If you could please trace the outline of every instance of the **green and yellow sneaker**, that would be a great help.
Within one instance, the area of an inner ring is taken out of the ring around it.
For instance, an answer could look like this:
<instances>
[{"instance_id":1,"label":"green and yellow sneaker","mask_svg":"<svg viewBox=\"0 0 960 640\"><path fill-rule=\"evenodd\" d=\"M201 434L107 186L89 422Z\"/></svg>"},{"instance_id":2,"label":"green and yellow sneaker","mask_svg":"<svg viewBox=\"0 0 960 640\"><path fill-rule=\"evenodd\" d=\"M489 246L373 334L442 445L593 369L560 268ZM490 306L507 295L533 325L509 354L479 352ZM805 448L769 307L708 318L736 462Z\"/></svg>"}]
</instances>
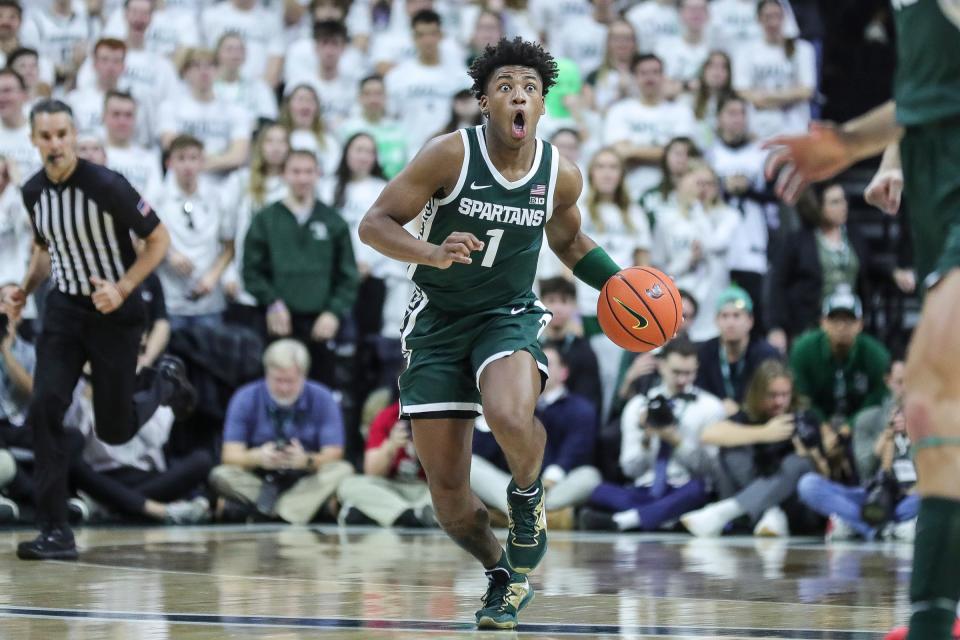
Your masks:
<instances>
[{"instance_id":1,"label":"green and yellow sneaker","mask_svg":"<svg viewBox=\"0 0 960 640\"><path fill-rule=\"evenodd\" d=\"M532 572L545 555L547 548L547 523L544 503L545 493L542 483L539 479L530 487L521 491L512 479L508 487L508 508L509 528L506 547L507 560L515 572L525 574Z\"/></svg>"},{"instance_id":2,"label":"green and yellow sneaker","mask_svg":"<svg viewBox=\"0 0 960 640\"><path fill-rule=\"evenodd\" d=\"M518 613L534 599L534 590L525 575L507 570L501 567L497 567L485 572L488 578L488 588L482 599L483 607L476 612L477 628L482 629L515 629L518 624Z\"/></svg>"}]
</instances>

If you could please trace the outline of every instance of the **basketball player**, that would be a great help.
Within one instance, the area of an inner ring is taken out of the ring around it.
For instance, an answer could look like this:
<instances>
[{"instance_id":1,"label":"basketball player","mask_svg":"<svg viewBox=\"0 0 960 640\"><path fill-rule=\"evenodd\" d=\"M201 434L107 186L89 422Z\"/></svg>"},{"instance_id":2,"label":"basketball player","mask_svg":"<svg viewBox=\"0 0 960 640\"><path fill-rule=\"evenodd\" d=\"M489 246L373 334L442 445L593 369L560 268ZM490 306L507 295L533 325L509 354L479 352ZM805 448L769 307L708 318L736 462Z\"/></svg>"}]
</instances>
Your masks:
<instances>
[{"instance_id":1,"label":"basketball player","mask_svg":"<svg viewBox=\"0 0 960 640\"><path fill-rule=\"evenodd\" d=\"M518 612L534 598L526 575L536 567L546 551L547 539L543 484L539 478L546 432L533 415L548 367L538 340L551 315L531 291L544 230L550 247L578 278L599 289L620 268L580 230L579 198L583 182L576 166L561 157L553 146L536 138L537 123L544 112L544 96L556 81L555 60L538 45L517 38L486 49L469 70L486 124L434 138L388 185L360 224L360 240L390 257L410 264L409 273L416 286L402 327L402 342L408 365L399 382L402 415L411 419L414 442L427 476L437 519L451 538L480 561L486 569L488 588L476 617L479 628L516 628ZM513 478L508 488L509 528L505 553L491 530L487 510L468 488L474 418L482 411L508 462ZM419 215L419 234L416 238L402 227Z\"/></svg>"},{"instance_id":2,"label":"basketball player","mask_svg":"<svg viewBox=\"0 0 960 640\"><path fill-rule=\"evenodd\" d=\"M881 168L865 192L866 200L892 214L899 208L901 188L908 196L917 271L928 290L922 315L911 342L906 372L906 417L915 449L921 507L918 519L910 596L912 609L909 640L943 640L950 638L960 594L960 370L960 332L955 324L960 316L960 43L960 3L956 0L893 0L897 32L898 62L893 101L839 127L815 126L806 136L773 138L768 144L777 147L768 165L768 174L779 172L777 191L788 201L795 200L805 184L832 176L854 163L886 149Z\"/></svg>"}]
</instances>

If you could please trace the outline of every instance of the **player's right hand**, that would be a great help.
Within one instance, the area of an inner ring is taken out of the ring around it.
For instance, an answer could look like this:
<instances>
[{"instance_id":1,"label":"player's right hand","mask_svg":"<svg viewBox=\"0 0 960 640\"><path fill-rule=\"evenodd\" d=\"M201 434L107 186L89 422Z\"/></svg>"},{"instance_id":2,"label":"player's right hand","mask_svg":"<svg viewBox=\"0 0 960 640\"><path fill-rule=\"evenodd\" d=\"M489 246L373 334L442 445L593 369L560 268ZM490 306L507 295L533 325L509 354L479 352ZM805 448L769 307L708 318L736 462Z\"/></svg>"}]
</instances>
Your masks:
<instances>
[{"instance_id":1,"label":"player's right hand","mask_svg":"<svg viewBox=\"0 0 960 640\"><path fill-rule=\"evenodd\" d=\"M854 158L846 142L837 128L829 123L813 122L808 133L804 135L785 135L773 137L763 143L762 148L773 149L765 164L765 175L768 180L776 179L774 191L781 199L790 204L795 204L803 190L812 183L821 181L834 176L852 164Z\"/></svg>"},{"instance_id":2,"label":"player's right hand","mask_svg":"<svg viewBox=\"0 0 960 640\"><path fill-rule=\"evenodd\" d=\"M886 213L892 215L897 213L899 209L903 187L903 174L901 169L886 169L876 173L864 193L864 197L867 203L880 209Z\"/></svg>"},{"instance_id":3,"label":"player's right hand","mask_svg":"<svg viewBox=\"0 0 960 640\"><path fill-rule=\"evenodd\" d=\"M470 253L484 250L484 243L471 233L465 232L452 232L441 245L437 245L432 252L429 265L441 269L448 269L453 263L472 264Z\"/></svg>"}]
</instances>

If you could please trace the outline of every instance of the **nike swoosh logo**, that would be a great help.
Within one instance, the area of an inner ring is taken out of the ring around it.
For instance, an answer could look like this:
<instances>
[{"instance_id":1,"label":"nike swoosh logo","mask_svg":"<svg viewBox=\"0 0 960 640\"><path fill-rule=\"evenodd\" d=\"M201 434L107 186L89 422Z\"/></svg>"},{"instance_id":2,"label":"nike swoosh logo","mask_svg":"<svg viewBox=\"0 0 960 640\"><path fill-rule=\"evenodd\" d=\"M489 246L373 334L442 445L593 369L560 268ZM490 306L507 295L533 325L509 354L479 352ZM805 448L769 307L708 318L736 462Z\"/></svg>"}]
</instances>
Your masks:
<instances>
[{"instance_id":1,"label":"nike swoosh logo","mask_svg":"<svg viewBox=\"0 0 960 640\"><path fill-rule=\"evenodd\" d=\"M633 309L625 304L618 298L614 297L615 302L617 303L633 317L637 320L637 324L631 328L636 330L645 329L648 325L648 320Z\"/></svg>"},{"instance_id":2,"label":"nike swoosh logo","mask_svg":"<svg viewBox=\"0 0 960 640\"><path fill-rule=\"evenodd\" d=\"M493 185L476 185L475 181L473 181L470 186L472 190L479 190L488 188L492 186Z\"/></svg>"},{"instance_id":3,"label":"nike swoosh logo","mask_svg":"<svg viewBox=\"0 0 960 640\"><path fill-rule=\"evenodd\" d=\"M512 315L516 315L525 311L526 307L521 307L517 308L513 308L511 309L511 313Z\"/></svg>"}]
</instances>

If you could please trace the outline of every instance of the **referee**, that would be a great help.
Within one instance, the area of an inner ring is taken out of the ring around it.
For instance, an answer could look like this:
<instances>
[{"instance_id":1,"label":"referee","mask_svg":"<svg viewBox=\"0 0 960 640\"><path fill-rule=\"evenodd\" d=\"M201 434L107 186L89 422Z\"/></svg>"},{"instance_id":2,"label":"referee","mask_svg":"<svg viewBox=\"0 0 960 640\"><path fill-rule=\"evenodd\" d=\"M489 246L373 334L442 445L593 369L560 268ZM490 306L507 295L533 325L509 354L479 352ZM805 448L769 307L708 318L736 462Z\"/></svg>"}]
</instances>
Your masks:
<instances>
[{"instance_id":1,"label":"referee","mask_svg":"<svg viewBox=\"0 0 960 640\"><path fill-rule=\"evenodd\" d=\"M8 295L7 302L18 314L30 294L50 275L55 286L48 296L37 346L34 393L26 422L34 430L36 502L40 536L17 547L20 559L77 559L77 548L66 518L68 455L62 421L86 362L91 365L97 435L108 444L122 444L134 435L137 424L132 408L138 352L145 321L145 309L137 287L164 258L170 237L150 207L120 174L76 157L76 133L71 108L59 100L43 100L34 106L30 115L32 141L40 153L44 168L22 186L23 199L33 226L36 241L24 284ZM145 248L137 255L130 233L145 239Z\"/></svg>"}]
</instances>

